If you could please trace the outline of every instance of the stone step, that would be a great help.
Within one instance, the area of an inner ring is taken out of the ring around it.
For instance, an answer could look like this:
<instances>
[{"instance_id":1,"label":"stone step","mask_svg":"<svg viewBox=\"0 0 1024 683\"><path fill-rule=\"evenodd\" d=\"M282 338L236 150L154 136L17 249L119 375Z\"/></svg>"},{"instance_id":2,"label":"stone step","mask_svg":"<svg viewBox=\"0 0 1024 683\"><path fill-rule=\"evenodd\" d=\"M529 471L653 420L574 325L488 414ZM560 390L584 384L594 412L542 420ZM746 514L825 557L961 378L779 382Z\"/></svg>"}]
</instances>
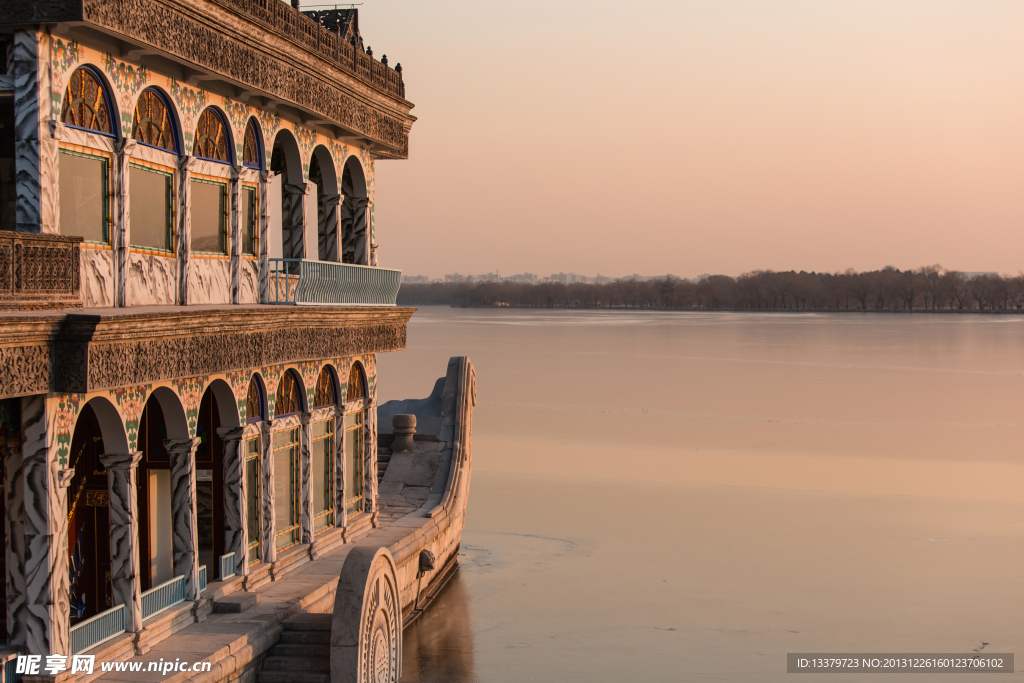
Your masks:
<instances>
[{"instance_id":1,"label":"stone step","mask_svg":"<svg viewBox=\"0 0 1024 683\"><path fill-rule=\"evenodd\" d=\"M282 643L280 642L270 649L270 656L291 657L329 657L330 653L330 647L329 643L304 644Z\"/></svg>"},{"instance_id":2,"label":"stone step","mask_svg":"<svg viewBox=\"0 0 1024 683\"><path fill-rule=\"evenodd\" d=\"M287 644L330 644L331 635L329 631L285 631L281 633L279 642Z\"/></svg>"},{"instance_id":3,"label":"stone step","mask_svg":"<svg viewBox=\"0 0 1024 683\"><path fill-rule=\"evenodd\" d=\"M254 592L247 592L243 591L228 595L213 601L213 613L239 613L249 609L258 603L259 594Z\"/></svg>"},{"instance_id":4,"label":"stone step","mask_svg":"<svg viewBox=\"0 0 1024 683\"><path fill-rule=\"evenodd\" d=\"M325 656L311 657L307 656L301 657L295 657L287 656L281 657L272 655L265 658L262 669L265 671L295 671L318 672L330 672L330 656Z\"/></svg>"},{"instance_id":5,"label":"stone step","mask_svg":"<svg viewBox=\"0 0 1024 683\"><path fill-rule=\"evenodd\" d=\"M264 671L259 672L257 679L257 683L330 683L330 673L294 671Z\"/></svg>"},{"instance_id":6,"label":"stone step","mask_svg":"<svg viewBox=\"0 0 1024 683\"><path fill-rule=\"evenodd\" d=\"M333 614L312 614L308 613L293 616L283 621L283 625L285 632L292 631L330 631L333 618Z\"/></svg>"}]
</instances>

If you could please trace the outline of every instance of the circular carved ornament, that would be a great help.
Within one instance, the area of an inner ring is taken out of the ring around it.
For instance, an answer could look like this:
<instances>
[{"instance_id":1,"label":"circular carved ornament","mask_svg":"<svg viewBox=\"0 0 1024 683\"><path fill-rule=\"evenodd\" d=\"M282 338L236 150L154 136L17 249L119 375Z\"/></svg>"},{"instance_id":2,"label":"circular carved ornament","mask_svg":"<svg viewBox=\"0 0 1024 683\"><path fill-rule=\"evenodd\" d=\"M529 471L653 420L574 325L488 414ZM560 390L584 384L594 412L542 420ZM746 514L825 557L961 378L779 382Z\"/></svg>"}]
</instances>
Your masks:
<instances>
[{"instance_id":1,"label":"circular carved ornament","mask_svg":"<svg viewBox=\"0 0 1024 683\"><path fill-rule=\"evenodd\" d=\"M371 571L363 603L363 619L364 629L360 639L360 644L363 649L363 669L361 678L368 683L398 683L398 662L401 632L401 618L397 608L397 593L387 561L379 557Z\"/></svg>"}]
</instances>

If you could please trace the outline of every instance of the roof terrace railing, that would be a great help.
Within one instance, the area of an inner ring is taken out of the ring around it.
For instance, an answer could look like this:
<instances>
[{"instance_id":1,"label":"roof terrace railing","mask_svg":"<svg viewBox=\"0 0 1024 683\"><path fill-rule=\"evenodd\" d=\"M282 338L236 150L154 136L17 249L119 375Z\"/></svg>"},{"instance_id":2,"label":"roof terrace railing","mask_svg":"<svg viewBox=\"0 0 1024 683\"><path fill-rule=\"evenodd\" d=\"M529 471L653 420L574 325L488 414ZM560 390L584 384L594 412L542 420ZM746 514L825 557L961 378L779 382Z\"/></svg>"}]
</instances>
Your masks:
<instances>
[{"instance_id":1,"label":"roof terrace railing","mask_svg":"<svg viewBox=\"0 0 1024 683\"><path fill-rule=\"evenodd\" d=\"M269 304L301 304L395 306L401 281L401 271L376 267L315 260L273 258L269 260Z\"/></svg>"},{"instance_id":2,"label":"roof terrace railing","mask_svg":"<svg viewBox=\"0 0 1024 683\"><path fill-rule=\"evenodd\" d=\"M386 62L375 60L371 55L358 50L341 35L341 22L336 22L337 32L331 31L296 8L281 0L222 0L240 13L299 43L328 60L385 92L404 98L405 93L401 70L389 67ZM316 14L323 15L333 10L325 10Z\"/></svg>"}]
</instances>

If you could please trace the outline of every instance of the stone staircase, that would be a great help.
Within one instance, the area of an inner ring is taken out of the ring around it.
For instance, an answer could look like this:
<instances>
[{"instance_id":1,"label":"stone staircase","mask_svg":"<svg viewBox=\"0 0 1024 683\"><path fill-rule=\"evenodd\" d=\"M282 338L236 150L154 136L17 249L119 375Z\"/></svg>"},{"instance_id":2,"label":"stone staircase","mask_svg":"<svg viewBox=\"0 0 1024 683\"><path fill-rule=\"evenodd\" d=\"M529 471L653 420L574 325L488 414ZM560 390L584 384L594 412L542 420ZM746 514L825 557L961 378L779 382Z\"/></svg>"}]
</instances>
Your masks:
<instances>
[{"instance_id":1,"label":"stone staircase","mask_svg":"<svg viewBox=\"0 0 1024 683\"><path fill-rule=\"evenodd\" d=\"M264 661L257 676L257 683L330 683L330 643L332 614L301 614L289 618L283 622L284 629L277 644L272 647Z\"/></svg>"}]
</instances>

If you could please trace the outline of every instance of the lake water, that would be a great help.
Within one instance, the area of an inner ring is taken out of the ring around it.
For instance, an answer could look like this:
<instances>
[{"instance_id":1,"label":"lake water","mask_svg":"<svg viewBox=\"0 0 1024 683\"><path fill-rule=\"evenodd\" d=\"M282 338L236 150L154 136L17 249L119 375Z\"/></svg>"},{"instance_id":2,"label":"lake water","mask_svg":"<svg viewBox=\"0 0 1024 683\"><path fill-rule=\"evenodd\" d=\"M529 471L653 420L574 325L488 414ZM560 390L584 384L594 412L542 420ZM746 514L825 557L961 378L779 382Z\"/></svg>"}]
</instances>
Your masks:
<instances>
[{"instance_id":1,"label":"lake water","mask_svg":"<svg viewBox=\"0 0 1024 683\"><path fill-rule=\"evenodd\" d=\"M435 683L469 681L787 681L786 652L1013 652L1024 659L1024 316L687 313L491 310L426 307L411 318L406 352L379 355L379 400L426 396L451 355L469 355L477 369L479 402L474 415L474 471L460 572L424 618L404 634L403 681ZM862 675L830 674L821 681L864 680ZM976 676L947 674L929 680L976 680ZM873 675L870 681L907 681L902 675Z\"/></svg>"}]
</instances>

